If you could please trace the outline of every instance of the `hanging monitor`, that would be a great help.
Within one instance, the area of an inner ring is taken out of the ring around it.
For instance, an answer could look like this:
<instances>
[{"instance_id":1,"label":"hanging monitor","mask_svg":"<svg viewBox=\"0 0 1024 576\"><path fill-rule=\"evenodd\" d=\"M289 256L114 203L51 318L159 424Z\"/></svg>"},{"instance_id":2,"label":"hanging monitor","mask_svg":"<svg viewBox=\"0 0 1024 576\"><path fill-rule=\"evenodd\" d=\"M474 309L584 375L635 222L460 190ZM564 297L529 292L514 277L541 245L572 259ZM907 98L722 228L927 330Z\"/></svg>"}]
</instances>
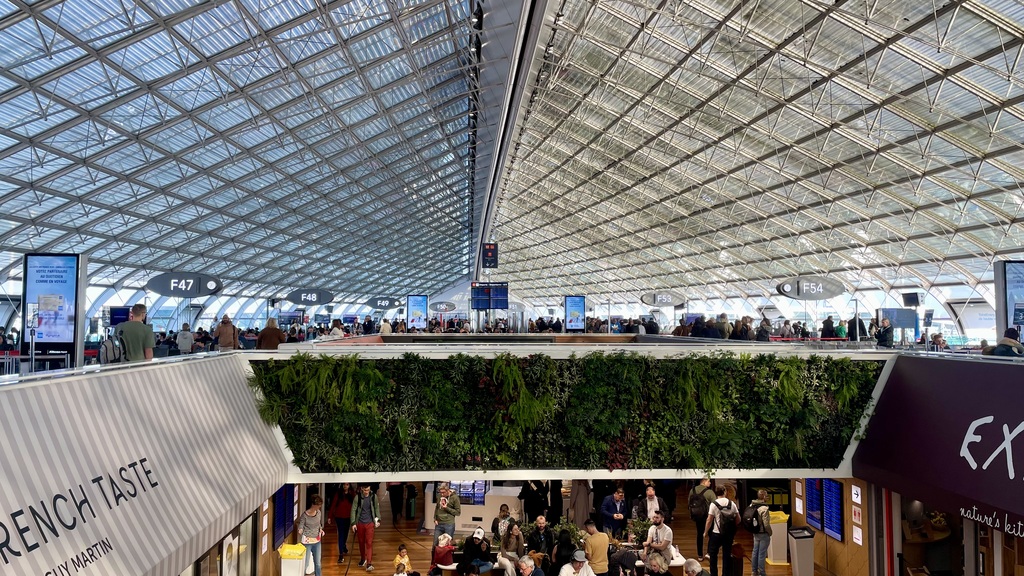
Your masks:
<instances>
[{"instance_id":1,"label":"hanging monitor","mask_svg":"<svg viewBox=\"0 0 1024 576\"><path fill-rule=\"evenodd\" d=\"M912 308L917 307L921 305L920 300L920 294L916 292L909 293L902 293L903 306L906 308Z\"/></svg>"},{"instance_id":2,"label":"hanging monitor","mask_svg":"<svg viewBox=\"0 0 1024 576\"><path fill-rule=\"evenodd\" d=\"M508 288L508 282L473 282L471 285L471 309L476 310L507 310L509 307Z\"/></svg>"},{"instance_id":3,"label":"hanging monitor","mask_svg":"<svg viewBox=\"0 0 1024 576\"><path fill-rule=\"evenodd\" d=\"M497 243L484 243L482 251L482 268L498 268L498 247Z\"/></svg>"}]
</instances>

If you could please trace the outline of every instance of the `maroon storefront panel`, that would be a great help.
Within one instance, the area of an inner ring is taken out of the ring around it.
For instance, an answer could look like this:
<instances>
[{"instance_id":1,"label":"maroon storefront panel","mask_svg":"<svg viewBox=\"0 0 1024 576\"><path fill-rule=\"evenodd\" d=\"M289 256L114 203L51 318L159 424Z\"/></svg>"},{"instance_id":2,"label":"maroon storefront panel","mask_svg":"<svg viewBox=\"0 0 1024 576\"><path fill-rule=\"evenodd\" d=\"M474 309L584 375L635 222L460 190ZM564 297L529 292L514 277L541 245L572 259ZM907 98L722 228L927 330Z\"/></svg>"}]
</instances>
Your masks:
<instances>
[{"instance_id":1,"label":"maroon storefront panel","mask_svg":"<svg viewBox=\"0 0 1024 576\"><path fill-rule=\"evenodd\" d=\"M1024 363L902 356L897 359L862 440L853 457L853 471L855 476L942 510L1015 535L1024 535Z\"/></svg>"}]
</instances>

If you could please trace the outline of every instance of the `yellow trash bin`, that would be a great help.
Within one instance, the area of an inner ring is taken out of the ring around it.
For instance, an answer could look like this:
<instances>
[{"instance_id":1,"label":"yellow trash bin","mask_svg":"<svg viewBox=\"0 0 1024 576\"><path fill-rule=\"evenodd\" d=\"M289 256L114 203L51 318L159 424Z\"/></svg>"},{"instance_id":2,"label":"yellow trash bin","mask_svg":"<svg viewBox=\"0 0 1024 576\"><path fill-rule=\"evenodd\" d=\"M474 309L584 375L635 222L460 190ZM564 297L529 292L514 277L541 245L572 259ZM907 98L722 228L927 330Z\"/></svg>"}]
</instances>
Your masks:
<instances>
[{"instance_id":1,"label":"yellow trash bin","mask_svg":"<svg viewBox=\"0 0 1024 576\"><path fill-rule=\"evenodd\" d=\"M766 562L771 565L788 565L787 554L787 538L786 538L789 515L779 511L770 511L770 525L773 533L770 542Z\"/></svg>"},{"instance_id":2,"label":"yellow trash bin","mask_svg":"<svg viewBox=\"0 0 1024 576\"><path fill-rule=\"evenodd\" d=\"M305 562L306 548L301 544L283 544L278 550L281 560L281 576L305 576Z\"/></svg>"}]
</instances>

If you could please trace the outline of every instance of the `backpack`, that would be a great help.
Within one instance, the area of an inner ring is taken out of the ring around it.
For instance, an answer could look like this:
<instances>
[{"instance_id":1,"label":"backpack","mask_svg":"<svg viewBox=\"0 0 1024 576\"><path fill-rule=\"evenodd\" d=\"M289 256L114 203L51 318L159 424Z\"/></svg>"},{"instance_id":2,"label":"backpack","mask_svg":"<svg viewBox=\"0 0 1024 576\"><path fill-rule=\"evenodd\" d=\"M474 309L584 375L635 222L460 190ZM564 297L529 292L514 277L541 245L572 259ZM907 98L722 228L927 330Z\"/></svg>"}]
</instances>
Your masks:
<instances>
[{"instance_id":1,"label":"backpack","mask_svg":"<svg viewBox=\"0 0 1024 576\"><path fill-rule=\"evenodd\" d=\"M744 511L741 518L741 523L746 530L752 533L761 533L765 532L765 526L763 525L760 510L762 507L767 505L763 503L751 503Z\"/></svg>"},{"instance_id":2,"label":"backpack","mask_svg":"<svg viewBox=\"0 0 1024 576\"><path fill-rule=\"evenodd\" d=\"M731 501L727 506L723 507L716 500L714 504L719 510L719 532L723 538L728 540L734 538L739 520L739 515L736 506Z\"/></svg>"},{"instance_id":3,"label":"backpack","mask_svg":"<svg viewBox=\"0 0 1024 576\"><path fill-rule=\"evenodd\" d=\"M1020 357L1021 355L1017 353L1015 349L1011 346L1006 344L997 344L992 351L991 355L999 356Z\"/></svg>"},{"instance_id":4,"label":"backpack","mask_svg":"<svg viewBox=\"0 0 1024 576\"><path fill-rule=\"evenodd\" d=\"M99 353L99 358L101 365L119 363L123 361L123 354L124 348L120 338L110 337L102 342Z\"/></svg>"},{"instance_id":5,"label":"backpack","mask_svg":"<svg viewBox=\"0 0 1024 576\"><path fill-rule=\"evenodd\" d=\"M704 494L707 491L711 489L706 486L702 486L704 489L698 492L691 491L688 501L688 507L691 517L695 522L706 518L709 511L709 506Z\"/></svg>"}]
</instances>

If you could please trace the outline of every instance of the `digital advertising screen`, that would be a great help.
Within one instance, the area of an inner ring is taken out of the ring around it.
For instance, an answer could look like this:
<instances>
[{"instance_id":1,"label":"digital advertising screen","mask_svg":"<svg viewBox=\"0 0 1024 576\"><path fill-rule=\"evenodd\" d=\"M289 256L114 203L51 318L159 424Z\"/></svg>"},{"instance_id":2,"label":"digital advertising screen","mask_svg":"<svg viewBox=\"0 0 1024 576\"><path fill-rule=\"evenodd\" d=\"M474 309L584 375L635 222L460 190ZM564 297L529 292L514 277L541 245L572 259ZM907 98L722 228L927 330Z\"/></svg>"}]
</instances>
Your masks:
<instances>
[{"instance_id":1,"label":"digital advertising screen","mask_svg":"<svg viewBox=\"0 0 1024 576\"><path fill-rule=\"evenodd\" d=\"M471 285L471 309L476 310L507 310L509 307L508 290L508 282L473 282Z\"/></svg>"},{"instance_id":2,"label":"digital advertising screen","mask_svg":"<svg viewBox=\"0 0 1024 576\"><path fill-rule=\"evenodd\" d=\"M278 315L278 320L279 328L286 331L293 324L301 323L302 317L302 313L298 311L288 312L281 311Z\"/></svg>"},{"instance_id":3,"label":"digital advertising screen","mask_svg":"<svg viewBox=\"0 0 1024 576\"><path fill-rule=\"evenodd\" d=\"M352 325L359 321L359 316L355 315L343 315L342 318L342 323L346 325Z\"/></svg>"},{"instance_id":4,"label":"digital advertising screen","mask_svg":"<svg viewBox=\"0 0 1024 576\"><path fill-rule=\"evenodd\" d=\"M822 479L807 478L805 482L806 516L806 521L808 525L818 530L822 530Z\"/></svg>"},{"instance_id":5,"label":"digital advertising screen","mask_svg":"<svg viewBox=\"0 0 1024 576\"><path fill-rule=\"evenodd\" d=\"M330 314L314 314L314 324L320 324L325 325L330 324L331 320Z\"/></svg>"},{"instance_id":6,"label":"digital advertising screen","mask_svg":"<svg viewBox=\"0 0 1024 576\"><path fill-rule=\"evenodd\" d=\"M564 326L566 331L577 331L581 332L585 330L586 308L586 296L566 296L564 305L565 311L565 322Z\"/></svg>"},{"instance_id":7,"label":"digital advertising screen","mask_svg":"<svg viewBox=\"0 0 1024 576\"><path fill-rule=\"evenodd\" d=\"M839 541L843 541L843 485L838 481L831 479L822 479L822 502L823 530L825 534Z\"/></svg>"},{"instance_id":8,"label":"digital advertising screen","mask_svg":"<svg viewBox=\"0 0 1024 576\"><path fill-rule=\"evenodd\" d=\"M72 254L26 254L24 259L23 296L27 312L26 330L34 325L36 330L35 341L37 345L58 344L65 344L73 347L76 341L76 301L78 282L79 256Z\"/></svg>"},{"instance_id":9,"label":"digital advertising screen","mask_svg":"<svg viewBox=\"0 0 1024 576\"><path fill-rule=\"evenodd\" d=\"M428 316L428 297L425 295L407 295L407 309L408 327L420 329L425 329Z\"/></svg>"}]
</instances>

